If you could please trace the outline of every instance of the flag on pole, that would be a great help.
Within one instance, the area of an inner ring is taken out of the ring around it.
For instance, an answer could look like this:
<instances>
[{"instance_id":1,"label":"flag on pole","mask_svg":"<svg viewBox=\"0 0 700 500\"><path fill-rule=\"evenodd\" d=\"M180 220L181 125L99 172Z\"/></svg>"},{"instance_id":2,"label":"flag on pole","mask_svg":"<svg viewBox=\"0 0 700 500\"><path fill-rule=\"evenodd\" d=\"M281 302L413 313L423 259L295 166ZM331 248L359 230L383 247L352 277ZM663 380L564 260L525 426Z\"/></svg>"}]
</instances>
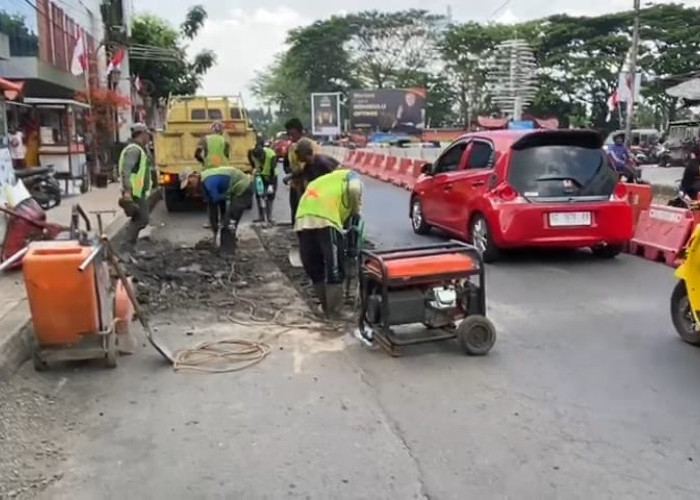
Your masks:
<instances>
[{"instance_id":1,"label":"flag on pole","mask_svg":"<svg viewBox=\"0 0 700 500\"><path fill-rule=\"evenodd\" d=\"M115 52L110 61L106 69L106 75L108 78L110 74L115 71L120 71L122 62L124 58L125 54L124 50L120 48L120 49Z\"/></svg>"},{"instance_id":2,"label":"flag on pole","mask_svg":"<svg viewBox=\"0 0 700 500\"><path fill-rule=\"evenodd\" d=\"M607 103L608 107L608 113L606 119L608 123L612 118L612 114L618 106L619 102L619 96L618 91L619 90L615 89L608 99Z\"/></svg>"},{"instance_id":3,"label":"flag on pole","mask_svg":"<svg viewBox=\"0 0 700 500\"><path fill-rule=\"evenodd\" d=\"M88 61L82 32L80 32L77 37L73 52L71 67L71 73L76 76L79 76L85 73L88 67Z\"/></svg>"}]
</instances>

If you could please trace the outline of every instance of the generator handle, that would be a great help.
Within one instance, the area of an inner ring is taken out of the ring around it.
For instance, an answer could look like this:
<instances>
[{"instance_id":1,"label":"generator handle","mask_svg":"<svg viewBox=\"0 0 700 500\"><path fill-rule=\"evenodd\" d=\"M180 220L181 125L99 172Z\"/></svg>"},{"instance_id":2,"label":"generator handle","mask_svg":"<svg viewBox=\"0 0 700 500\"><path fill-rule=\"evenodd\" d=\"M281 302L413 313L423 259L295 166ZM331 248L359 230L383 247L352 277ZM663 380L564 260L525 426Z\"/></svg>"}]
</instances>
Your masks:
<instances>
[{"instance_id":1,"label":"generator handle","mask_svg":"<svg viewBox=\"0 0 700 500\"><path fill-rule=\"evenodd\" d=\"M23 258L23 256L30 250L28 245L12 255L6 260L0 264L0 272L3 272L14 264L18 261Z\"/></svg>"},{"instance_id":2,"label":"generator handle","mask_svg":"<svg viewBox=\"0 0 700 500\"><path fill-rule=\"evenodd\" d=\"M99 255L102 250L102 244L100 244L95 247L77 269L81 272L84 272L87 268L95 259Z\"/></svg>"}]
</instances>

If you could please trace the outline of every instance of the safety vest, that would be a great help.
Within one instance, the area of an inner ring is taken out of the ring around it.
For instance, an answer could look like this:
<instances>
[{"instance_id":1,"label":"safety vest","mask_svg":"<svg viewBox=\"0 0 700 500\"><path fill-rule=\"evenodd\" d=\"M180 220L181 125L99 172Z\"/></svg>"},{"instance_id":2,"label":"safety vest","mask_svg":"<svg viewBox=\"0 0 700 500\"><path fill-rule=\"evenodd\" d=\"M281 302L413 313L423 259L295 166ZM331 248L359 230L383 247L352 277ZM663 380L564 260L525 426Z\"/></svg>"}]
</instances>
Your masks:
<instances>
[{"instance_id":1,"label":"safety vest","mask_svg":"<svg viewBox=\"0 0 700 500\"><path fill-rule=\"evenodd\" d=\"M223 135L217 134L209 134L206 138L207 153L203 167L205 169L216 167L223 166L228 162L225 154L226 146L226 140Z\"/></svg>"},{"instance_id":2,"label":"safety vest","mask_svg":"<svg viewBox=\"0 0 700 500\"><path fill-rule=\"evenodd\" d=\"M119 175L121 177L124 167L124 160L126 151L130 148L138 148L140 155L139 167L136 173L132 173L129 178L132 191L132 196L135 198L142 198L148 196L150 189L150 182L149 185L149 189L144 189L146 179L149 173L147 153L141 146L135 143L129 143L122 151L120 155L118 166Z\"/></svg>"},{"instance_id":3,"label":"safety vest","mask_svg":"<svg viewBox=\"0 0 700 500\"><path fill-rule=\"evenodd\" d=\"M201 178L203 184L208 178L218 176L224 176L228 177L229 181L228 193L233 196L237 196L243 193L252 181L251 176L243 172L235 167L228 166L224 167L215 167L202 171Z\"/></svg>"},{"instance_id":4,"label":"safety vest","mask_svg":"<svg viewBox=\"0 0 700 500\"><path fill-rule=\"evenodd\" d=\"M260 170L260 174L263 178L268 179L273 176L276 160L276 154L273 149L267 148L263 148L264 156L263 162L261 167L259 160L255 159L254 161L256 165L256 167Z\"/></svg>"},{"instance_id":5,"label":"safety vest","mask_svg":"<svg viewBox=\"0 0 700 500\"><path fill-rule=\"evenodd\" d=\"M299 203L296 214L297 219L310 216L326 219L338 230L342 230L344 223L350 215L351 207L344 199L347 194L348 177L352 172L347 169L338 169L315 179L309 183Z\"/></svg>"}]
</instances>

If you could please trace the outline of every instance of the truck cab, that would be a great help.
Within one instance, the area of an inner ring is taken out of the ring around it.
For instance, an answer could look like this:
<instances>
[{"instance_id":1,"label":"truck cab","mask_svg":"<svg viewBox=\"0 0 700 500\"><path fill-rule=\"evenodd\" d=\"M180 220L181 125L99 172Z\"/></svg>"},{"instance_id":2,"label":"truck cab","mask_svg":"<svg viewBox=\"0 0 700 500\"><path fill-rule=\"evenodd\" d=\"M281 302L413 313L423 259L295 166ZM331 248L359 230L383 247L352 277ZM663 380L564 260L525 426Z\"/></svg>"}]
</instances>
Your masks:
<instances>
[{"instance_id":1,"label":"truck cab","mask_svg":"<svg viewBox=\"0 0 700 500\"><path fill-rule=\"evenodd\" d=\"M201 205L202 195L200 191L180 190L179 173L188 168L201 172L202 165L195 159L195 152L200 139L211 133L211 125L216 121L222 122L225 130L224 135L229 144L230 152L229 165L236 167L249 174L252 170L248 160L248 151L255 146L256 136L241 97L183 96L173 96L168 101L164 127L155 134L155 161L159 183L163 187L165 205L168 211L181 211L190 206Z\"/></svg>"}]
</instances>

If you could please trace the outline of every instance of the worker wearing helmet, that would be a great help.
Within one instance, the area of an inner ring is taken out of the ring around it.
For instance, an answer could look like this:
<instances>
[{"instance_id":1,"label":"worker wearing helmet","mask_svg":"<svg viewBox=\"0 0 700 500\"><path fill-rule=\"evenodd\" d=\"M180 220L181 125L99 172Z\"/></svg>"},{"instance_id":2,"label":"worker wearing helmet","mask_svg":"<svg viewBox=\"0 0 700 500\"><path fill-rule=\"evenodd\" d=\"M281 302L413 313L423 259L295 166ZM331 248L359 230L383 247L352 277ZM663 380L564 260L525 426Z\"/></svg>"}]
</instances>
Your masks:
<instances>
[{"instance_id":1,"label":"worker wearing helmet","mask_svg":"<svg viewBox=\"0 0 700 500\"><path fill-rule=\"evenodd\" d=\"M345 257L343 229L351 218L360 214L361 208L362 186L359 176L353 171L346 169L337 169L332 172L321 176L309 183L301 198L297 209L294 229L298 234L300 255L305 272L312 282L316 294L321 303L324 313L331 318L338 318L344 300L343 285L345 278Z\"/></svg>"},{"instance_id":2,"label":"worker wearing helmet","mask_svg":"<svg viewBox=\"0 0 700 500\"><path fill-rule=\"evenodd\" d=\"M195 153L195 157L202 165L203 170L210 168L228 165L230 156L230 147L224 135L224 128L222 122L218 121L211 124L211 134L207 135L200 140Z\"/></svg>"},{"instance_id":3,"label":"worker wearing helmet","mask_svg":"<svg viewBox=\"0 0 700 500\"><path fill-rule=\"evenodd\" d=\"M256 191L256 200L258 208L259 218L256 222L262 222L266 220L272 223L272 214L273 204L277 189L276 153L270 148L259 145L252 151L251 157L254 169L254 176L259 175L262 182L262 189L260 193Z\"/></svg>"},{"instance_id":4,"label":"worker wearing helmet","mask_svg":"<svg viewBox=\"0 0 700 500\"><path fill-rule=\"evenodd\" d=\"M237 228L244 212L252 204L253 189L251 176L234 167L228 166L221 166L203 170L201 176L201 187L207 202L210 227L213 233L215 243L221 227L221 243L224 244L227 236L231 236L235 239ZM190 169L185 169L180 175L181 189L192 188L194 181L198 176ZM222 214L220 225L220 214Z\"/></svg>"},{"instance_id":5,"label":"worker wearing helmet","mask_svg":"<svg viewBox=\"0 0 700 500\"><path fill-rule=\"evenodd\" d=\"M130 220L126 228L126 241L132 246L137 243L139 232L147 226L149 221L149 214L148 195L151 189L151 179L149 163L146 147L150 140L150 131L145 124L137 123L131 127L131 141L125 146L120 155L118 165L118 170L122 186L122 194L119 203Z\"/></svg>"}]
</instances>

